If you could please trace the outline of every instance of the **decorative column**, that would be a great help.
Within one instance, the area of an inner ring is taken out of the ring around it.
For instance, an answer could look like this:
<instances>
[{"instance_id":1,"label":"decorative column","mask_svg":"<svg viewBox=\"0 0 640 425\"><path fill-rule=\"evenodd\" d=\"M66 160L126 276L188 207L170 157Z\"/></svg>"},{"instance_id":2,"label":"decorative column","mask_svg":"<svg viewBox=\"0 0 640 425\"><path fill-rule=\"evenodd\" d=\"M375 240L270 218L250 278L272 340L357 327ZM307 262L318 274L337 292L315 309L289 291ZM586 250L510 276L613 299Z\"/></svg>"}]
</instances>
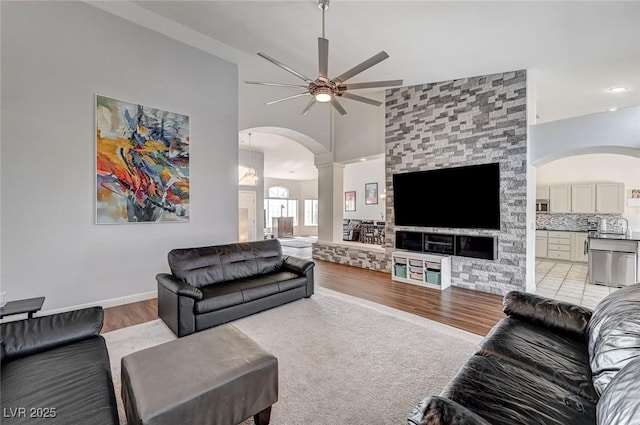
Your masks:
<instances>
[{"instance_id":1,"label":"decorative column","mask_svg":"<svg viewBox=\"0 0 640 425\"><path fill-rule=\"evenodd\" d=\"M342 241L343 200L343 181L344 165L342 164L333 162L333 155L329 153L330 154L316 155L315 160L315 164L318 170L318 240L327 242Z\"/></svg>"}]
</instances>

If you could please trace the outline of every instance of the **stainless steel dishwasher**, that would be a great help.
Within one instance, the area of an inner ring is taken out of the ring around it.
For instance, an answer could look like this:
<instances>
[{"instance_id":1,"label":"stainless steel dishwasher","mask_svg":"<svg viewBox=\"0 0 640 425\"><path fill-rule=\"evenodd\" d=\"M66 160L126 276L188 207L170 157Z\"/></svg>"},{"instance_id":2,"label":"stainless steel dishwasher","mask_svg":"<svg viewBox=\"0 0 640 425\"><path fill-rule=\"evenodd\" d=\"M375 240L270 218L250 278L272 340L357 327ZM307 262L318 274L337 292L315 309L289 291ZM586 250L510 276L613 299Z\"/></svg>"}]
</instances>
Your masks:
<instances>
[{"instance_id":1,"label":"stainless steel dishwasher","mask_svg":"<svg viewBox=\"0 0 640 425\"><path fill-rule=\"evenodd\" d=\"M638 265L637 261L638 253L638 242L612 239L589 238L589 282L592 284L597 284L615 287L620 287L630 285L638 282Z\"/></svg>"}]
</instances>

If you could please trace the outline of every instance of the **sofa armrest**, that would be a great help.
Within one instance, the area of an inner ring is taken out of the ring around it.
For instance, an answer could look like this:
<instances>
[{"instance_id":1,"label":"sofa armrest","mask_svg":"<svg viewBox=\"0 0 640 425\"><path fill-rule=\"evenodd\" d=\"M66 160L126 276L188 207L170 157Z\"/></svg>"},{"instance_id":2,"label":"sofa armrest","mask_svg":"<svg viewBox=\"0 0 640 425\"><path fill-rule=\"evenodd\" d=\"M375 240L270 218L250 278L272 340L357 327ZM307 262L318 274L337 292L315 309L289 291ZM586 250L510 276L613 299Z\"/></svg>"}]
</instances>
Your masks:
<instances>
[{"instance_id":1,"label":"sofa armrest","mask_svg":"<svg viewBox=\"0 0 640 425\"><path fill-rule=\"evenodd\" d=\"M492 425L478 415L461 405L444 397L432 396L421 401L409 414L407 425Z\"/></svg>"},{"instance_id":2,"label":"sofa armrest","mask_svg":"<svg viewBox=\"0 0 640 425\"><path fill-rule=\"evenodd\" d=\"M104 312L101 306L88 308L28 319L0 324L0 336L4 352L4 360L26 356L91 337L98 336L102 328L104 317Z\"/></svg>"},{"instance_id":3,"label":"sofa armrest","mask_svg":"<svg viewBox=\"0 0 640 425\"><path fill-rule=\"evenodd\" d=\"M586 308L576 305L555 300L537 295L515 291L511 291L505 295L503 302L503 311L506 315L523 320L532 322L550 328L568 333L582 340L587 338L587 327L592 315L592 311Z\"/></svg>"},{"instance_id":4,"label":"sofa armrest","mask_svg":"<svg viewBox=\"0 0 640 425\"><path fill-rule=\"evenodd\" d=\"M304 275L316 265L313 261L290 256L284 256L284 266L285 268L301 275Z\"/></svg>"},{"instance_id":5,"label":"sofa armrest","mask_svg":"<svg viewBox=\"0 0 640 425\"><path fill-rule=\"evenodd\" d=\"M202 291L198 288L193 286L186 283L180 279L170 274L165 273L161 273L156 276L157 282L171 292L177 295L186 296L192 298L196 300L202 300L203 296Z\"/></svg>"}]
</instances>

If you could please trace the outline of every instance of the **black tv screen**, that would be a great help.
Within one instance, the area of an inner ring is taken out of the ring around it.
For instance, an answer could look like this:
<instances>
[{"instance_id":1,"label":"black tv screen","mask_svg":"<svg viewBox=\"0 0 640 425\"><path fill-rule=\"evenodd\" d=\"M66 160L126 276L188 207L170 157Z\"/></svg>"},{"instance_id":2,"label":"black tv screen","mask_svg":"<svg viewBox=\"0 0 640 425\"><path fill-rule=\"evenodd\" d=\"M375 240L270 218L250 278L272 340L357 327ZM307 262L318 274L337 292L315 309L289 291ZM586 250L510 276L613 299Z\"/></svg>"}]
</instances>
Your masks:
<instances>
[{"instance_id":1,"label":"black tv screen","mask_svg":"<svg viewBox=\"0 0 640 425\"><path fill-rule=\"evenodd\" d=\"M500 229L500 183L499 162L487 164L413 172L393 175L393 188L395 224L404 226L437 227L479 229Z\"/></svg>"}]
</instances>

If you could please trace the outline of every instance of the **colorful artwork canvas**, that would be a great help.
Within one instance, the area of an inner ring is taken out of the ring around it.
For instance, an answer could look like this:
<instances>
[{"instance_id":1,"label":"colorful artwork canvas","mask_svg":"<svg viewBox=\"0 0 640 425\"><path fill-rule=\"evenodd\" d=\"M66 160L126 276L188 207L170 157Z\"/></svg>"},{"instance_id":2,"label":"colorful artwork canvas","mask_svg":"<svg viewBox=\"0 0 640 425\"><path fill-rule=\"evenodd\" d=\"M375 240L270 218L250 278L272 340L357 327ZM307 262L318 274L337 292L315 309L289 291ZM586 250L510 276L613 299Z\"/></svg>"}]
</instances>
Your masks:
<instances>
[{"instance_id":1,"label":"colorful artwork canvas","mask_svg":"<svg viewBox=\"0 0 640 425\"><path fill-rule=\"evenodd\" d=\"M96 99L96 198L96 223L103 224L152 222L189 222L189 116L98 95Z\"/></svg>"}]
</instances>

